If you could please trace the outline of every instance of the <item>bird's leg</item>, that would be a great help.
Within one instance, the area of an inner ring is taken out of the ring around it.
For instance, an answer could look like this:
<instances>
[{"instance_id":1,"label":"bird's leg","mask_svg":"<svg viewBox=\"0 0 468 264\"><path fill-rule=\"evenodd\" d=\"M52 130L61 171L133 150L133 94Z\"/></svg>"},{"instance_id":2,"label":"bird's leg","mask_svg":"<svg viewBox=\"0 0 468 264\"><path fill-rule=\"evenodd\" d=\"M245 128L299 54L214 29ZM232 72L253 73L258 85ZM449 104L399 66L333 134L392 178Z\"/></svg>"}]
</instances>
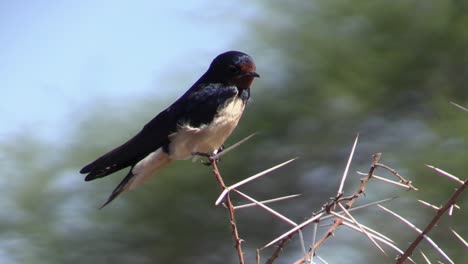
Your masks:
<instances>
[{"instance_id":1,"label":"bird's leg","mask_svg":"<svg viewBox=\"0 0 468 264\"><path fill-rule=\"evenodd\" d=\"M218 158L215 158L217 154L221 153L224 149L224 145L223 143L220 147L211 154L203 152L193 152L192 155L195 155L204 157L208 158L208 162L202 161L201 160L202 164L203 164L207 166L211 166L212 162L214 161L218 162L222 159Z\"/></svg>"},{"instance_id":2,"label":"bird's leg","mask_svg":"<svg viewBox=\"0 0 468 264\"><path fill-rule=\"evenodd\" d=\"M214 155L217 155L223 151L224 151L225 147L223 143L214 153ZM220 158L218 158L218 161L220 161Z\"/></svg>"},{"instance_id":3,"label":"bird's leg","mask_svg":"<svg viewBox=\"0 0 468 264\"><path fill-rule=\"evenodd\" d=\"M216 156L218 156L218 154L220 154L225 148L223 143L218 149L214 151L212 157L211 155L211 160L214 160L212 159L217 160L215 161L219 163L221 160L221 158Z\"/></svg>"}]
</instances>

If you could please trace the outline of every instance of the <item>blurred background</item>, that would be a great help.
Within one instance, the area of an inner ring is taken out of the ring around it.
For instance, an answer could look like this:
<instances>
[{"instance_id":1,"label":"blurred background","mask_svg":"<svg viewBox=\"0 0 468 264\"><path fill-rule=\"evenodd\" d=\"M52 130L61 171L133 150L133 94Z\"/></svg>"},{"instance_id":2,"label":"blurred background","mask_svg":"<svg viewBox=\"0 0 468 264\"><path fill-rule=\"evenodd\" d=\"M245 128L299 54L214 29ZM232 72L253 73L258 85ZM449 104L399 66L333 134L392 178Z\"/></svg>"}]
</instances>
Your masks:
<instances>
[{"instance_id":1,"label":"blurred background","mask_svg":"<svg viewBox=\"0 0 468 264\"><path fill-rule=\"evenodd\" d=\"M259 200L300 192L302 197L271 205L298 223L305 220L336 192L355 134L360 132L360 139L345 190L349 195L356 190L360 177L355 171L368 171L374 153L383 152L382 161L413 181L420 191L413 193L372 181L359 204L395 196L401 197L386 205L423 228L435 212L418 204L418 198L441 206L458 185L426 168L423 164L433 164L465 180L468 169L467 150L468 116L448 102L468 106L468 2L428 0L364 1L216 1L85 1L66 2L1 1L0 6L0 86L3 101L0 105L0 193L0 263L237 263L226 211L213 205L220 191L209 168L198 163L177 162L138 190L124 194L103 210L97 210L127 171L88 184L78 172L82 166L133 136L153 117L175 100L202 74L216 55L228 50L240 50L253 56L261 78L254 81L251 100L237 130L228 141L227 146L256 131L258 135L222 159L220 170L227 183L233 183L296 156L301 159L241 189ZM393 263L396 253L389 249L390 257L383 257L365 237L343 228L317 252L330 263ZM248 264L255 261L255 250L289 229L287 225L257 208L238 210L237 217ZM455 262L460 263L468 256L466 249L449 231L449 226L467 239L468 233L466 210L456 210L453 217L446 217L430 235ZM403 250L417 235L379 209L370 208L354 214L357 219L393 238ZM299 240L295 237L284 249L277 263L291 263L300 257ZM419 247L434 261L442 258L425 243ZM311 244L312 229L306 228L304 232L306 243ZM466 192L458 203L462 209L467 206ZM265 260L272 250L268 249L261 253ZM239 197L232 197L236 203L244 203ZM423 261L418 252L414 260Z\"/></svg>"}]
</instances>

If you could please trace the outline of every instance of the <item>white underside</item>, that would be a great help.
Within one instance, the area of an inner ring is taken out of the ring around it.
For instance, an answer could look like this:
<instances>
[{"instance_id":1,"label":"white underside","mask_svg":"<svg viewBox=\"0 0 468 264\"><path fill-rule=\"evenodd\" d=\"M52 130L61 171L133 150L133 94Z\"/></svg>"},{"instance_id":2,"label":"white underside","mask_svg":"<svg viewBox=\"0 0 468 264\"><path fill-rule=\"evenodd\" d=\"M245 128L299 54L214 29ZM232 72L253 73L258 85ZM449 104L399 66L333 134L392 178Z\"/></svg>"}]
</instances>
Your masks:
<instances>
[{"instance_id":1,"label":"white underside","mask_svg":"<svg viewBox=\"0 0 468 264\"><path fill-rule=\"evenodd\" d=\"M168 154L163 151L161 147L155 151L151 153L142 160L135 165L132 170L132 174L135 175L129 183L127 189L131 190L138 186L142 184L149 178L157 172L169 164L171 161Z\"/></svg>"},{"instance_id":2,"label":"white underside","mask_svg":"<svg viewBox=\"0 0 468 264\"><path fill-rule=\"evenodd\" d=\"M225 141L230 135L238 123L240 119L245 106L243 102L240 98L236 97L227 102L225 106L218 114L210 124L197 128L192 127L188 125L182 125L177 133L170 135L169 138L171 142L169 150L170 158L176 160L187 159L191 157L193 152L211 153L217 150Z\"/></svg>"},{"instance_id":3,"label":"white underside","mask_svg":"<svg viewBox=\"0 0 468 264\"><path fill-rule=\"evenodd\" d=\"M177 132L169 135L170 142L169 147L169 155L160 148L150 154L134 166L132 172L135 176L129 184L128 189L132 189L140 185L157 172L167 165L173 160L182 160L190 158L194 152L212 153L220 147L230 135L238 123L242 115L245 105L240 98L236 97L229 100L216 116L210 124L197 128L182 124Z\"/></svg>"}]
</instances>

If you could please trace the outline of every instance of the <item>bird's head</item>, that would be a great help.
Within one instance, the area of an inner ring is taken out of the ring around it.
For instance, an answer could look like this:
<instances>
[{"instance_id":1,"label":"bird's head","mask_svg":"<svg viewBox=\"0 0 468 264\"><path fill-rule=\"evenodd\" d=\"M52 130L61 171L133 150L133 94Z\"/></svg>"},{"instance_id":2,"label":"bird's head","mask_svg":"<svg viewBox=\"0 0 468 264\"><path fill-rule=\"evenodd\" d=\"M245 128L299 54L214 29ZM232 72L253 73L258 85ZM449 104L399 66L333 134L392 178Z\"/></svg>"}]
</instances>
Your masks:
<instances>
[{"instance_id":1,"label":"bird's head","mask_svg":"<svg viewBox=\"0 0 468 264\"><path fill-rule=\"evenodd\" d=\"M219 82L228 85L234 85L241 89L248 89L252 83L255 77L261 77L256 72L256 67L254 62L252 58L248 55L244 53L237 51L229 51L219 55L214 59L209 68L207 73L213 81Z\"/></svg>"}]
</instances>

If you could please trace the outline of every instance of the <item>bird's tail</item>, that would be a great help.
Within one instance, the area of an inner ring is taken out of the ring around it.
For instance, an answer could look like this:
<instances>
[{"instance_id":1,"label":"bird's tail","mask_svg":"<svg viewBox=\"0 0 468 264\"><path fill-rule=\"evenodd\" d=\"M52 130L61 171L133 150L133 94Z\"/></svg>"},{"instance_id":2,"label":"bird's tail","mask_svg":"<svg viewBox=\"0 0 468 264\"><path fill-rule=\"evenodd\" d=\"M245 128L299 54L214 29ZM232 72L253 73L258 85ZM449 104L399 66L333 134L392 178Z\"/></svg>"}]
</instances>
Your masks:
<instances>
[{"instance_id":1,"label":"bird's tail","mask_svg":"<svg viewBox=\"0 0 468 264\"><path fill-rule=\"evenodd\" d=\"M130 171L127 175L119 184L113 191L104 204L101 205L99 209L101 209L107 205L111 202L119 195L123 192L128 189L128 184L131 184L135 175L134 176L131 170Z\"/></svg>"},{"instance_id":2,"label":"bird's tail","mask_svg":"<svg viewBox=\"0 0 468 264\"><path fill-rule=\"evenodd\" d=\"M172 160L169 157L169 156L160 149L152 153L144 159L131 168L131 169L127 175L119 184L113 191L104 204L100 208L100 209L104 207L114 200L118 196L123 192L128 190L132 190L145 182L152 176L156 175L160 170L169 165Z\"/></svg>"}]
</instances>

